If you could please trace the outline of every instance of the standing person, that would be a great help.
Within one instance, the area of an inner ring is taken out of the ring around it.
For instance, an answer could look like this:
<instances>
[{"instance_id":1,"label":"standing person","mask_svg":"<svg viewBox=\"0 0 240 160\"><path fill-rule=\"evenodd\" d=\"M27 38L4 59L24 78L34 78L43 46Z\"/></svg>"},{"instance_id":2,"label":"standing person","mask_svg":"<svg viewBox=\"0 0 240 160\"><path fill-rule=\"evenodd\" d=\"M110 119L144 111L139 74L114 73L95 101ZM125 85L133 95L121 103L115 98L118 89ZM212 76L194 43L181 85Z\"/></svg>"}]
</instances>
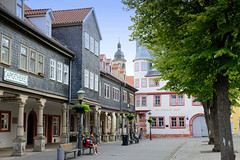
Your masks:
<instances>
[{"instance_id":1,"label":"standing person","mask_svg":"<svg viewBox=\"0 0 240 160\"><path fill-rule=\"evenodd\" d=\"M139 138L142 142L143 136L143 130L144 129L140 128Z\"/></svg>"},{"instance_id":2,"label":"standing person","mask_svg":"<svg viewBox=\"0 0 240 160\"><path fill-rule=\"evenodd\" d=\"M90 137L86 138L86 147L89 148L87 147L92 146L93 147L94 155L100 155L100 153L98 151L98 145L93 143L92 138L93 140L94 136L95 135L91 134Z\"/></svg>"}]
</instances>

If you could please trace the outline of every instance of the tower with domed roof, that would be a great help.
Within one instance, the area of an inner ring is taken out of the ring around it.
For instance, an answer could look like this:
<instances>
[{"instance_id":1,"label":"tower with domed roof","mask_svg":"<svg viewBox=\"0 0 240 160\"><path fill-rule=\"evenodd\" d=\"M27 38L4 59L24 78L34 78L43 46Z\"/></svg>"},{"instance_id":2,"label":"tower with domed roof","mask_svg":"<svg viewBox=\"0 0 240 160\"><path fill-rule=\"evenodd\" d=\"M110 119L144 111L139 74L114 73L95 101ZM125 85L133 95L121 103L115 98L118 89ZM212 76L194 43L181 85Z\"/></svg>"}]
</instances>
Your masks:
<instances>
[{"instance_id":1,"label":"tower with domed roof","mask_svg":"<svg viewBox=\"0 0 240 160\"><path fill-rule=\"evenodd\" d=\"M112 69L113 73L123 80L126 80L126 61L124 57L124 53L121 50L121 45L119 40L117 47L117 52L115 52L114 57L114 59L112 61L113 66Z\"/></svg>"}]
</instances>

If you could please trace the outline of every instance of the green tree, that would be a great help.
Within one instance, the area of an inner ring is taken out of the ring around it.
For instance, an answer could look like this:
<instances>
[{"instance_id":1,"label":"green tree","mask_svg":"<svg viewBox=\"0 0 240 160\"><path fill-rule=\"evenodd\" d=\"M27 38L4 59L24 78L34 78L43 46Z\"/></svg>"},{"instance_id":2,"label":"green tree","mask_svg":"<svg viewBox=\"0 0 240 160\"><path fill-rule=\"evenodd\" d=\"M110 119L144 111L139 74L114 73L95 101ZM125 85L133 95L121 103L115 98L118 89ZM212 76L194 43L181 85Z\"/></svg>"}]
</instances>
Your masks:
<instances>
[{"instance_id":1,"label":"green tree","mask_svg":"<svg viewBox=\"0 0 240 160\"><path fill-rule=\"evenodd\" d=\"M221 160L231 160L235 159L230 123L230 114L231 114L229 94L230 84L232 89L239 87L239 73L240 61L239 56L240 36L239 32L240 18L240 1L234 0L121 0L129 9L134 9L135 15L131 20L135 23L129 28L133 30L132 39L139 38L142 44L146 46L154 52L155 66L162 74L163 79L169 80L169 85L171 83L177 85L181 84L173 82L179 80L188 82L196 80L192 85L187 87L183 85L188 90L197 90L197 83L199 83L200 89L211 86L216 96L216 101L218 109L218 113L221 154ZM193 78L194 75L198 77Z\"/></svg>"}]
</instances>

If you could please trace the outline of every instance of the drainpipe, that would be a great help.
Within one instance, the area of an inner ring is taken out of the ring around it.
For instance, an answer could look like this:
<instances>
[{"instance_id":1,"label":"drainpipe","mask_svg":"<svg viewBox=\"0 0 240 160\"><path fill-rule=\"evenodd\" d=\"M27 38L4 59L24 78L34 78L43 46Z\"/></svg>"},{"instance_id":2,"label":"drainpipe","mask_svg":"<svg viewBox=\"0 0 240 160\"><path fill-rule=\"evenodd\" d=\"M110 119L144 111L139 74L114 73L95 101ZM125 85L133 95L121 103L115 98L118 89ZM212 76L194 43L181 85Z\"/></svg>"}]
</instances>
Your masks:
<instances>
[{"instance_id":1,"label":"drainpipe","mask_svg":"<svg viewBox=\"0 0 240 160\"><path fill-rule=\"evenodd\" d=\"M67 141L69 144L70 140L70 135L69 131L70 133L69 126L69 106L71 102L71 83L72 85L71 81L72 69L72 64L76 57L76 55L74 55L74 56L69 62L69 91L68 96L67 111L67 126L66 124L67 130Z\"/></svg>"}]
</instances>

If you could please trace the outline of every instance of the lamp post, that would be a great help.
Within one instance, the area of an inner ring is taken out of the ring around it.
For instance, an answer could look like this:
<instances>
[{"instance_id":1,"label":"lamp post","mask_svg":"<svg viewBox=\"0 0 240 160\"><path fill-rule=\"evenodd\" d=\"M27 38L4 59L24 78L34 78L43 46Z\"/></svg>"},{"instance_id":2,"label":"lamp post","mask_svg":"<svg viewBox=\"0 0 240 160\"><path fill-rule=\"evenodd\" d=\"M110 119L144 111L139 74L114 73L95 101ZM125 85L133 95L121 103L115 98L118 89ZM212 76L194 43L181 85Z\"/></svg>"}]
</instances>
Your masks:
<instances>
[{"instance_id":1,"label":"lamp post","mask_svg":"<svg viewBox=\"0 0 240 160\"><path fill-rule=\"evenodd\" d=\"M82 136L81 138L82 132L81 134L82 130L81 121L82 112L79 112L79 121L78 128L79 126L78 141L78 149L82 149L81 148L81 140ZM79 103L81 106L84 96L85 92L81 89L77 92ZM79 150L78 152L78 156L82 155L81 154L81 151Z\"/></svg>"},{"instance_id":2,"label":"lamp post","mask_svg":"<svg viewBox=\"0 0 240 160\"><path fill-rule=\"evenodd\" d=\"M149 122L150 126L150 140L152 140L151 129L151 122ZM149 117L150 119L151 113L151 112L148 112Z\"/></svg>"}]
</instances>

